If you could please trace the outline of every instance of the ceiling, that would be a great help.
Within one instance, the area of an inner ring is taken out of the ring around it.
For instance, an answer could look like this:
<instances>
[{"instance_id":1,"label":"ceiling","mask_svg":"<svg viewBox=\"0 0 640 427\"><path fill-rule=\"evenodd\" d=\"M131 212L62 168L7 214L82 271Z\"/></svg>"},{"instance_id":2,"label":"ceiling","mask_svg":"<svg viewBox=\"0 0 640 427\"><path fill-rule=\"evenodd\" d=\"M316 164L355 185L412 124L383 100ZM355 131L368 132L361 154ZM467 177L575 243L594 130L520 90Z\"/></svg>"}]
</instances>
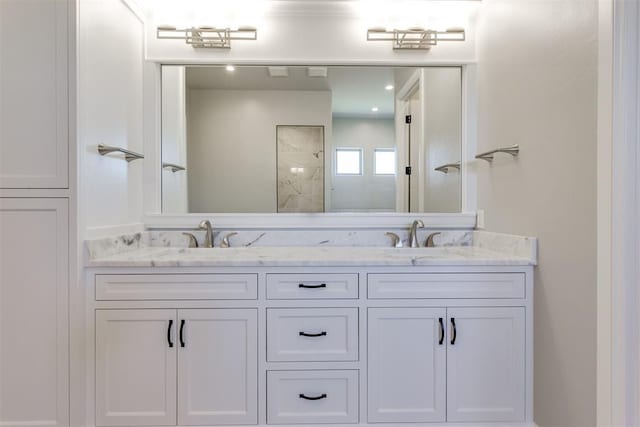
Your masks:
<instances>
[{"instance_id":1,"label":"ceiling","mask_svg":"<svg viewBox=\"0 0 640 427\"><path fill-rule=\"evenodd\" d=\"M394 115L394 90L386 90L385 86L394 84L394 73L401 68L379 67L327 67L327 77L308 77L308 67L287 67L288 77L270 77L268 66L246 66L238 67L232 72L227 71L224 66L189 66L186 73L187 89L243 90L277 90L300 91L330 91L332 95L332 111L335 116L383 117L388 118ZM378 107L378 112L372 112L372 107Z\"/></svg>"}]
</instances>

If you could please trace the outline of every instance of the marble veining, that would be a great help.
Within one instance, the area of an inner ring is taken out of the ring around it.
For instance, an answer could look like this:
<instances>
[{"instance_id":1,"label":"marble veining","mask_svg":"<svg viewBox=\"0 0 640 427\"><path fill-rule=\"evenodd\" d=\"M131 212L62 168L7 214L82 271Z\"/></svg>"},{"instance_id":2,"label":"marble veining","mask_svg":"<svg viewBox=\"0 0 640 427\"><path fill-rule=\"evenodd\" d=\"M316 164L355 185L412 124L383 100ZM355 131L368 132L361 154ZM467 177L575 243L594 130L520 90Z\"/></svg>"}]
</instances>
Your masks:
<instances>
[{"instance_id":1,"label":"marble veining","mask_svg":"<svg viewBox=\"0 0 640 427\"><path fill-rule=\"evenodd\" d=\"M155 231L87 242L88 261L86 266L101 267L155 267L246 266L345 266L368 265L396 266L423 265L537 265L537 240L533 238L480 231L443 231L434 238L435 248L391 248L387 237L380 230L350 231L323 231L319 230L291 231L264 231L243 231L231 238L232 248L195 249L187 248L188 240L178 231ZM224 230L216 233L216 244L230 231ZM202 232L193 232L202 240ZM426 229L420 240L426 239Z\"/></svg>"},{"instance_id":2,"label":"marble veining","mask_svg":"<svg viewBox=\"0 0 640 427\"><path fill-rule=\"evenodd\" d=\"M386 235L384 230L260 230L214 230L214 246L219 246L223 238L233 231L239 233L228 238L232 247L266 246L271 247L304 247L315 246L338 247L385 247L391 245L391 238ZM180 231L150 231L150 246L179 247L188 247L188 239ZM472 232L464 230L451 230L442 232L433 239L436 246L471 246L473 241ZM401 238L404 246L408 245L408 233L407 229L392 230ZM420 243L424 246L427 236L434 230L420 230L418 236ZM201 243L204 235L202 231L191 231Z\"/></svg>"},{"instance_id":3,"label":"marble veining","mask_svg":"<svg viewBox=\"0 0 640 427\"><path fill-rule=\"evenodd\" d=\"M122 235L106 238L87 241L85 244L87 258L92 259L101 258L137 250L150 246L150 238L149 233L143 232L145 233L138 233Z\"/></svg>"},{"instance_id":4,"label":"marble veining","mask_svg":"<svg viewBox=\"0 0 640 427\"><path fill-rule=\"evenodd\" d=\"M277 200L278 212L324 212L324 126L277 126Z\"/></svg>"},{"instance_id":5,"label":"marble veining","mask_svg":"<svg viewBox=\"0 0 640 427\"><path fill-rule=\"evenodd\" d=\"M88 266L99 267L195 267L218 266L238 267L249 266L390 266L469 265L532 265L529 259L475 247L449 247L430 248L381 248L313 247L302 248L298 247L279 247L221 248L204 249L151 247L89 261Z\"/></svg>"}]
</instances>

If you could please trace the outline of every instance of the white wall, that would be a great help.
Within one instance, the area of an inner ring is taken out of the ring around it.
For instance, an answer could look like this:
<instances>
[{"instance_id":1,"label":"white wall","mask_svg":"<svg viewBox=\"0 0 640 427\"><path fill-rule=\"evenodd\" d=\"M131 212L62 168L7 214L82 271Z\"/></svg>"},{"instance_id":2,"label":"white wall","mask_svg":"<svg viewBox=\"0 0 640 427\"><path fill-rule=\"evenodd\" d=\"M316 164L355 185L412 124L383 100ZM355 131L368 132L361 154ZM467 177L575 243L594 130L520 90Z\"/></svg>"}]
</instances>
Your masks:
<instances>
[{"instance_id":1,"label":"white wall","mask_svg":"<svg viewBox=\"0 0 640 427\"><path fill-rule=\"evenodd\" d=\"M450 6L428 2L412 2L388 1L386 7L368 2L320 1L313 2L305 1L268 1L256 2L242 9L245 2L235 0L206 11L193 14L199 19L189 25L216 25L229 26L250 25L258 28L258 38L254 41L232 41L232 48L228 50L195 49L179 40L159 40L156 36L156 26L165 24L184 25L179 13L164 13L155 18L150 14L151 25L147 27L147 54L149 59L161 62L195 63L202 62L229 62L240 64L245 61L274 61L286 64L326 64L373 63L390 60L399 63L409 64L424 63L456 63L474 61L475 55L474 13L478 8L477 2L456 2ZM426 28L443 16L450 18L436 24L442 28L462 26L467 29L467 42L442 43L430 51L422 51L418 57L393 50L390 42L372 42L366 40L366 32L369 27L406 28L419 25ZM142 3L153 3L148 0L138 0ZM232 9L235 2L236 8L227 12L223 9ZM265 10L257 11L262 5Z\"/></svg>"},{"instance_id":2,"label":"white wall","mask_svg":"<svg viewBox=\"0 0 640 427\"><path fill-rule=\"evenodd\" d=\"M162 169L162 213L188 213L188 198L187 179L189 168L187 163L186 114L185 67L165 67L162 73L162 162L170 163L185 167L187 170L174 172L170 169Z\"/></svg>"},{"instance_id":3,"label":"white wall","mask_svg":"<svg viewBox=\"0 0 640 427\"><path fill-rule=\"evenodd\" d=\"M189 212L235 212L272 213L277 211L276 188L276 125L325 125L325 147L330 147L331 123L331 93L322 91L261 91L205 90L190 89L187 96L187 111Z\"/></svg>"},{"instance_id":4,"label":"white wall","mask_svg":"<svg viewBox=\"0 0 640 427\"><path fill-rule=\"evenodd\" d=\"M78 5L79 21L78 58L79 64L79 97L78 101L80 210L81 229L87 237L100 235L102 228L140 223L142 214L142 182L143 160L127 163L116 155L100 156L97 152L97 145L101 143L124 147L141 153L143 148L143 25L122 0L81 0Z\"/></svg>"},{"instance_id":5,"label":"white wall","mask_svg":"<svg viewBox=\"0 0 640 427\"><path fill-rule=\"evenodd\" d=\"M536 270L535 295L535 396L534 421L541 427L584 427L596 425L596 215L597 17L597 0L483 0L478 29L478 151L519 143L522 151L517 159L498 154L492 165L477 160L479 208L485 210L488 230L535 236L539 237L539 266Z\"/></svg>"},{"instance_id":6,"label":"white wall","mask_svg":"<svg viewBox=\"0 0 640 427\"><path fill-rule=\"evenodd\" d=\"M461 176L459 170L451 169L445 174L434 169L445 164L459 162L461 158L462 91L461 68L437 67L439 68L424 68L423 73L424 94L425 100L423 104L425 162L424 211L429 212L461 212Z\"/></svg>"},{"instance_id":7,"label":"white wall","mask_svg":"<svg viewBox=\"0 0 640 427\"><path fill-rule=\"evenodd\" d=\"M396 176L381 175L377 176L374 173L374 148L395 148L395 127L393 118L387 119L345 118L334 117L333 122L332 148L327 154L331 160L331 167L327 167L327 173L331 173L332 183L330 195L331 199L331 211L335 212L346 211L395 211L395 182ZM363 176L336 176L334 164L335 158L335 151L336 147L355 148L363 148Z\"/></svg>"}]
</instances>

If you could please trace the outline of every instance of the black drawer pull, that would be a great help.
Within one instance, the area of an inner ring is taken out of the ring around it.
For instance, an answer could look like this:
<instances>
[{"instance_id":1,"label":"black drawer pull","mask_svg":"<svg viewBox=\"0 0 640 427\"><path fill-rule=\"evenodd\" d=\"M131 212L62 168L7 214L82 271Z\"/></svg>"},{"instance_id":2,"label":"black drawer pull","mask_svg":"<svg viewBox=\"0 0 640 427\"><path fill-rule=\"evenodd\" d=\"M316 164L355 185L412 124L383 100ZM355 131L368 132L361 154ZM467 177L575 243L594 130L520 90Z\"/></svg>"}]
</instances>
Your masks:
<instances>
[{"instance_id":1,"label":"black drawer pull","mask_svg":"<svg viewBox=\"0 0 640 427\"><path fill-rule=\"evenodd\" d=\"M320 288L325 288L327 287L326 283L324 283L316 285L307 285L303 283L299 283L299 288L315 289Z\"/></svg>"},{"instance_id":2,"label":"black drawer pull","mask_svg":"<svg viewBox=\"0 0 640 427\"><path fill-rule=\"evenodd\" d=\"M185 319L182 319L181 322L179 334L180 345L183 349L185 346L185 344L183 334L185 323Z\"/></svg>"},{"instance_id":3,"label":"black drawer pull","mask_svg":"<svg viewBox=\"0 0 640 427\"><path fill-rule=\"evenodd\" d=\"M173 319L170 319L169 322L167 332L167 338L168 344L170 348L173 348L173 343L171 340L171 332L173 323Z\"/></svg>"},{"instance_id":4,"label":"black drawer pull","mask_svg":"<svg viewBox=\"0 0 640 427\"><path fill-rule=\"evenodd\" d=\"M305 333L307 332L300 331L299 334L300 336L311 337L317 337L326 336L327 334L327 332L326 331L322 331L322 332L314 334L310 333Z\"/></svg>"},{"instance_id":5,"label":"black drawer pull","mask_svg":"<svg viewBox=\"0 0 640 427\"><path fill-rule=\"evenodd\" d=\"M313 400L311 401L319 400L327 398L327 394L322 394L319 396L311 397L304 394L299 394L299 398L307 400Z\"/></svg>"},{"instance_id":6,"label":"black drawer pull","mask_svg":"<svg viewBox=\"0 0 640 427\"><path fill-rule=\"evenodd\" d=\"M441 345L443 344L444 340L444 329L443 318L441 317L438 319L439 323L439 339L438 344Z\"/></svg>"},{"instance_id":7,"label":"black drawer pull","mask_svg":"<svg viewBox=\"0 0 640 427\"><path fill-rule=\"evenodd\" d=\"M452 345L456 345L455 344L457 333L456 325L455 321L455 318L451 318L452 332L452 336L450 344Z\"/></svg>"}]
</instances>

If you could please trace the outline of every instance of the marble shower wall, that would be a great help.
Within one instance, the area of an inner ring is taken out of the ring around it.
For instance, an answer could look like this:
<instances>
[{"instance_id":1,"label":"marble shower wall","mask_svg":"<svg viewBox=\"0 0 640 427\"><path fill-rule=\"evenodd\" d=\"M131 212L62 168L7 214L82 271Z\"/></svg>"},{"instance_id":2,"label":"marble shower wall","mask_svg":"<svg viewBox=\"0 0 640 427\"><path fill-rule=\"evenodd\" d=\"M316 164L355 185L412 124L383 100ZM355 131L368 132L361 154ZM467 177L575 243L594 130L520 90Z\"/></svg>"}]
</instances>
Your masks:
<instances>
[{"instance_id":1,"label":"marble shower wall","mask_svg":"<svg viewBox=\"0 0 640 427\"><path fill-rule=\"evenodd\" d=\"M277 130L277 198L278 212L296 213L324 212L324 126L288 126L278 125Z\"/></svg>"}]
</instances>

